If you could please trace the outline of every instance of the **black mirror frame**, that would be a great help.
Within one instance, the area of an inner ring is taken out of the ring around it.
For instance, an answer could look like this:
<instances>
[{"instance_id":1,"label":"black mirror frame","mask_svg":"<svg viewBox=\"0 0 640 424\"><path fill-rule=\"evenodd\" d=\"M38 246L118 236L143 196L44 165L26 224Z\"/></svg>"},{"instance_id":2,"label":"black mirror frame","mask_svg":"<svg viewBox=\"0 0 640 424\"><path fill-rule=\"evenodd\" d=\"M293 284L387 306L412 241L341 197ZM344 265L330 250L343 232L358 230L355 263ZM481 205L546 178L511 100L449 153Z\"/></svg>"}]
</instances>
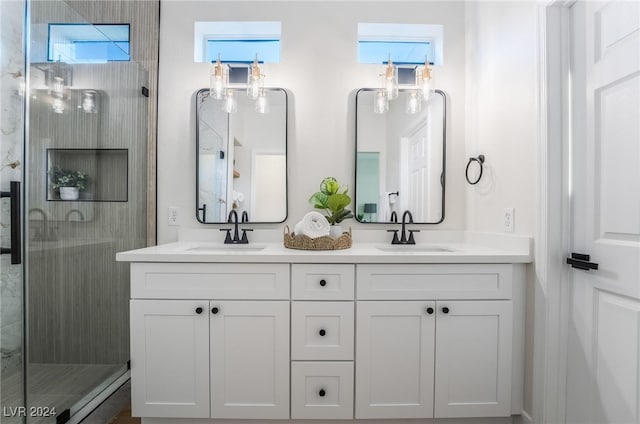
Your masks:
<instances>
[{"instance_id":1,"label":"black mirror frame","mask_svg":"<svg viewBox=\"0 0 640 424\"><path fill-rule=\"evenodd\" d=\"M264 89L267 91L279 91L283 93L285 97L285 192L286 196L285 205L285 217L280 221L251 221L247 224L278 224L286 222L288 218L289 188L288 190L289 174L288 141L289 129L288 121L289 119L289 97L286 89L279 87L270 87ZM208 225L216 225L227 224L226 220L218 222L205 222L201 217L202 208L200 208L198 200L199 186L199 141L199 106L198 102L201 94L210 90L209 88L202 88L195 92L195 117L196 159L195 174L196 178L195 197L195 215L198 223ZM239 86L237 90L243 90Z\"/></svg>"},{"instance_id":2,"label":"black mirror frame","mask_svg":"<svg viewBox=\"0 0 640 424\"><path fill-rule=\"evenodd\" d=\"M441 216L439 220L434 222L416 222L413 224L418 224L433 225L442 223L445 218L445 205L446 167L447 111L447 99L445 91L435 89L433 92L443 97L443 146L442 171L440 180L442 188L442 194L441 198L442 210ZM354 180L354 212L357 207L357 192L358 188L356 182L357 182L358 142L358 96L359 92L376 91L379 89L373 88L362 88L355 91L355 116L356 122L354 132L355 130ZM356 212L354 215L354 219L360 223L367 224L389 224L392 222L366 222L358 220ZM406 89L400 89L401 93L403 91L411 91Z\"/></svg>"}]
</instances>

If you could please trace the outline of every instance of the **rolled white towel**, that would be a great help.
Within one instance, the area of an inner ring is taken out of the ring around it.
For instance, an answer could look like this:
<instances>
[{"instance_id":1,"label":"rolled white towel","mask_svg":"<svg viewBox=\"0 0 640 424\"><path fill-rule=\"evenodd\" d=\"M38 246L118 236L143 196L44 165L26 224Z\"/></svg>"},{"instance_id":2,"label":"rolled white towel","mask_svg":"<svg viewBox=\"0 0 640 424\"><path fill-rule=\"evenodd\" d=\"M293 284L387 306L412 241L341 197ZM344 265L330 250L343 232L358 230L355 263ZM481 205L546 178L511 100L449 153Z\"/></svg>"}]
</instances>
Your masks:
<instances>
[{"instance_id":1,"label":"rolled white towel","mask_svg":"<svg viewBox=\"0 0 640 424\"><path fill-rule=\"evenodd\" d=\"M324 216L317 212L313 211L308 213L302 218L303 219L294 226L294 234L303 234L311 238L317 238L322 236L326 236L330 234L330 224Z\"/></svg>"}]
</instances>

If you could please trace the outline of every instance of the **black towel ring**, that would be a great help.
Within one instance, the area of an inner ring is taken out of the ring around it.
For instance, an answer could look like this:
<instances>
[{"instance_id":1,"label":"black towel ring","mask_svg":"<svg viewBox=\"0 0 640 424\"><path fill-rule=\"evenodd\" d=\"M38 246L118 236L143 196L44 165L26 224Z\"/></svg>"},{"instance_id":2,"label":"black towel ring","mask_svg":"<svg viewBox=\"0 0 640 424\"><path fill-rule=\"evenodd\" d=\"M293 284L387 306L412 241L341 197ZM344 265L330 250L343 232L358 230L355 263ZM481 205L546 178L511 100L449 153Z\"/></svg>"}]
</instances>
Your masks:
<instances>
[{"instance_id":1,"label":"black towel ring","mask_svg":"<svg viewBox=\"0 0 640 424\"><path fill-rule=\"evenodd\" d=\"M480 155L477 157L471 157L466 165L465 174L466 179L469 184L473 185L477 184L480 180L483 174L483 164L485 160L485 159L484 155ZM477 162L479 166L480 172L476 180L475 181L471 181L469 177L469 169L470 165L474 162Z\"/></svg>"}]
</instances>

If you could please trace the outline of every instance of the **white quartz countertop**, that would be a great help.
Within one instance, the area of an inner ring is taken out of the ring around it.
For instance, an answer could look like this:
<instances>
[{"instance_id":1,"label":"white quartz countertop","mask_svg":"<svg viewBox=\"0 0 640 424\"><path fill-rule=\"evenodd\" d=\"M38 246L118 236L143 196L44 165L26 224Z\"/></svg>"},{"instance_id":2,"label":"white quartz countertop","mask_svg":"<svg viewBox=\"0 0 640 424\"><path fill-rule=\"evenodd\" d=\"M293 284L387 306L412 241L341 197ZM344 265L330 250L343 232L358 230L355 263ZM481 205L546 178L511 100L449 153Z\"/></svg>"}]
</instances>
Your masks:
<instances>
[{"instance_id":1,"label":"white quartz countertop","mask_svg":"<svg viewBox=\"0 0 640 424\"><path fill-rule=\"evenodd\" d=\"M207 242L180 241L166 244L118 253L116 257L117 261L134 262L164 262L259 263L528 263L533 261L529 242L515 246L498 247L466 242L408 245L395 245L380 243L354 243L350 249L327 251L305 251L285 248L282 243L253 243L246 245L225 245L219 242Z\"/></svg>"}]
</instances>

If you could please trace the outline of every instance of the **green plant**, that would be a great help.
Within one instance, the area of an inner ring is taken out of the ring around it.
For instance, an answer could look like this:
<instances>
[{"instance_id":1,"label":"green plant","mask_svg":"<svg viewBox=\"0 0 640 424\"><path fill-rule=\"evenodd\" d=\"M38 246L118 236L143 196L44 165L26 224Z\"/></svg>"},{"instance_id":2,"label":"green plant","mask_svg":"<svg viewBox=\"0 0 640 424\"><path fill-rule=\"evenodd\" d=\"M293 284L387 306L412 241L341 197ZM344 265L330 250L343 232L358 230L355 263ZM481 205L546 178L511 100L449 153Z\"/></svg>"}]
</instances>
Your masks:
<instances>
[{"instance_id":1,"label":"green plant","mask_svg":"<svg viewBox=\"0 0 640 424\"><path fill-rule=\"evenodd\" d=\"M50 175L53 189L58 189L61 187L77 187L81 191L86 188L86 184L88 180L87 174L79 171L73 171L67 170L56 166L50 171Z\"/></svg>"},{"instance_id":2,"label":"green plant","mask_svg":"<svg viewBox=\"0 0 640 424\"><path fill-rule=\"evenodd\" d=\"M344 219L353 218L352 212L346 208L351 202L351 198L348 194L348 188L342 189L336 179L332 177L328 177L323 179L320 185L320 191L313 194L309 199L309 203L317 209L321 209L325 211L326 217L328 221L331 225L341 223Z\"/></svg>"}]
</instances>

